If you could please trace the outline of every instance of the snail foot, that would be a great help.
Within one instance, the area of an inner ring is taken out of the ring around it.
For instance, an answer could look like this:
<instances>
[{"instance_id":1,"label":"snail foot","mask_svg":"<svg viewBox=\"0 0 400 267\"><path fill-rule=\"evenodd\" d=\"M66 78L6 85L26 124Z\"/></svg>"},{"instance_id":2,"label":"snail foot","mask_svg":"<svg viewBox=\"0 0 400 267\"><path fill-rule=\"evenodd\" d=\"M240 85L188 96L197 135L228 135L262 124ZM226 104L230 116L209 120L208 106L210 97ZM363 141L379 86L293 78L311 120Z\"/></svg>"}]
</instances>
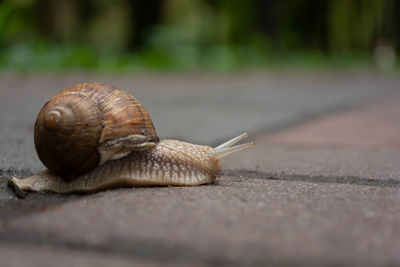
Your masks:
<instances>
[{"instance_id":1,"label":"snail foot","mask_svg":"<svg viewBox=\"0 0 400 267\"><path fill-rule=\"evenodd\" d=\"M8 180L8 187L9 187L14 191L17 196L17 197L21 198L25 198L26 197L28 193L27 192L22 190L17 183L17 180L20 180L12 176L12 178Z\"/></svg>"}]
</instances>

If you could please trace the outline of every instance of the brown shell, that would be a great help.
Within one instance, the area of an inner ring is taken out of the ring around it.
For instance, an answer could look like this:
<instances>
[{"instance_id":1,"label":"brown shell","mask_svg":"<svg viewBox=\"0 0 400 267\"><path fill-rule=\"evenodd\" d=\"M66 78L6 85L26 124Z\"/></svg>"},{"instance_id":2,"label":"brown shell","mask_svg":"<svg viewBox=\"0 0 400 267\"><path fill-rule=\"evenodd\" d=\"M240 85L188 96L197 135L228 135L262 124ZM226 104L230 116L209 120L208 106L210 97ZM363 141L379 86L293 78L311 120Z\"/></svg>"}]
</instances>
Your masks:
<instances>
[{"instance_id":1,"label":"brown shell","mask_svg":"<svg viewBox=\"0 0 400 267\"><path fill-rule=\"evenodd\" d=\"M157 142L158 138L153 124L146 110L133 96L108 84L93 82L80 84L64 89L47 102L39 113L36 121L34 138L36 150L40 159L48 169L62 176L67 180L71 177L85 173L99 165L101 156L98 150L99 146L105 142L116 140L132 135L142 136L144 141Z\"/></svg>"}]
</instances>

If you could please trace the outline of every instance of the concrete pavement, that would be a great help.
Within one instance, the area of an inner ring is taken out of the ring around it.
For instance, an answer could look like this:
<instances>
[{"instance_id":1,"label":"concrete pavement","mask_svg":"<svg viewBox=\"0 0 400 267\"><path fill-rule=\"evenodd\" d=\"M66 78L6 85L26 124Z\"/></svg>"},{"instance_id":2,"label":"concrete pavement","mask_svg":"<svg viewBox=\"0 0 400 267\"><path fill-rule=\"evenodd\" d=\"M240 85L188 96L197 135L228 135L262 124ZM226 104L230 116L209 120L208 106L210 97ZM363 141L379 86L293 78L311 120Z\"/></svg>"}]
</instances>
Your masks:
<instances>
[{"instance_id":1,"label":"concrete pavement","mask_svg":"<svg viewBox=\"0 0 400 267\"><path fill-rule=\"evenodd\" d=\"M134 263L145 266L175 265L215 265L238 266L244 265L321 266L329 265L362 266L400 265L400 145L398 110L400 101L399 78L371 73L342 74L334 73L298 74L285 73L247 74L233 75L147 75L132 77L100 77L91 75L15 76L0 76L2 102L0 108L1 141L0 206L0 265L51 266L58 262L68 266L105 266L112 262L122 266ZM26 176L43 168L35 155L33 147L31 126L39 109L48 98L60 89L79 82L100 79L132 92L149 110L161 138L177 138L198 143L215 144L244 131L251 132L256 141L256 148L233 155L223 160L224 175L214 185L194 187L124 188L87 195L62 196L47 194L30 194L26 199L17 199L4 183L12 175Z\"/></svg>"}]
</instances>

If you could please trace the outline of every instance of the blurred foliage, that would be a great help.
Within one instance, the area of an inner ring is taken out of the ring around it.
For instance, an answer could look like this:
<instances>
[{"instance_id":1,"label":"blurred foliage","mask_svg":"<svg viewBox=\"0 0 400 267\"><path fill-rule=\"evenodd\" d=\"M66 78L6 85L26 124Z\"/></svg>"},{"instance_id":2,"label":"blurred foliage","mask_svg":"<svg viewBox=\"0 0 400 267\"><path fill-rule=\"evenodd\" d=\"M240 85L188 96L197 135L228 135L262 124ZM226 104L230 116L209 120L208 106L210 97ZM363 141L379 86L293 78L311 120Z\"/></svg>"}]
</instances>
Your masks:
<instances>
[{"instance_id":1,"label":"blurred foliage","mask_svg":"<svg viewBox=\"0 0 400 267\"><path fill-rule=\"evenodd\" d=\"M196 69L224 70L228 69L289 66L316 67L325 64L342 67L357 64L370 64L375 60L383 70L391 70L395 66L400 37L399 20L400 2L393 0L283 0L279 1L265 0L142 0L0 0L0 68L4 70L43 70L83 68L105 70L157 69L189 70Z\"/></svg>"}]
</instances>

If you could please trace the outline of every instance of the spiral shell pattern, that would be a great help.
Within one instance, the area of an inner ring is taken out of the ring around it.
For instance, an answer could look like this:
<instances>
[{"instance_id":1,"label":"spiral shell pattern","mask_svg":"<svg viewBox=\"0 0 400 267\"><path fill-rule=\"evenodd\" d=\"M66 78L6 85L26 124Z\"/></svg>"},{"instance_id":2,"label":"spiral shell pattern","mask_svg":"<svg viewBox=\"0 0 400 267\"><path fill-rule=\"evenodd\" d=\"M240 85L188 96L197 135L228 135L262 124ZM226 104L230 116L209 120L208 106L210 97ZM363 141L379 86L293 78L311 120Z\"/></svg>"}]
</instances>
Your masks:
<instances>
[{"instance_id":1,"label":"spiral shell pattern","mask_svg":"<svg viewBox=\"0 0 400 267\"><path fill-rule=\"evenodd\" d=\"M116 140L132 135L142 136L143 142L152 141L157 142L158 138L153 124L149 115L142 105L131 95L108 84L93 82L79 84L63 90L46 103L40 112L36 120L34 138L36 151L40 159L47 168L67 180L71 180L75 176L88 172L98 166L100 161L99 146L105 142Z\"/></svg>"}]
</instances>

